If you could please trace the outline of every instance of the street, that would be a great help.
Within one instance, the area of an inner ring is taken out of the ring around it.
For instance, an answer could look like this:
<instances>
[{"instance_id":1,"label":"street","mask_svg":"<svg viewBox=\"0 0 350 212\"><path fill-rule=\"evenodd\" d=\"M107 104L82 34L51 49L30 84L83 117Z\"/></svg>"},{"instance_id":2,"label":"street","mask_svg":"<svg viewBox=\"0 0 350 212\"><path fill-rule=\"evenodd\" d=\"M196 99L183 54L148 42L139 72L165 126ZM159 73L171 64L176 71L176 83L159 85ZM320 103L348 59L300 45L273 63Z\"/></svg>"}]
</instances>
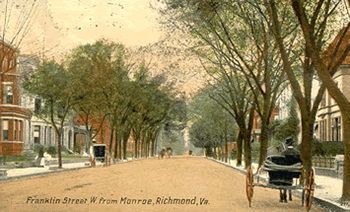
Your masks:
<instances>
[{"instance_id":1,"label":"street","mask_svg":"<svg viewBox=\"0 0 350 212\"><path fill-rule=\"evenodd\" d=\"M307 211L301 206L301 200L293 195L293 202L279 203L279 191L261 188L255 188L251 208L248 207L245 191L245 176L227 167L201 157L178 156L168 159L157 160L157 158L145 159L104 167L89 168L32 178L5 182L0 182L0 211L164 211L250 211ZM311 211L325 211L313 205Z\"/></svg>"}]
</instances>

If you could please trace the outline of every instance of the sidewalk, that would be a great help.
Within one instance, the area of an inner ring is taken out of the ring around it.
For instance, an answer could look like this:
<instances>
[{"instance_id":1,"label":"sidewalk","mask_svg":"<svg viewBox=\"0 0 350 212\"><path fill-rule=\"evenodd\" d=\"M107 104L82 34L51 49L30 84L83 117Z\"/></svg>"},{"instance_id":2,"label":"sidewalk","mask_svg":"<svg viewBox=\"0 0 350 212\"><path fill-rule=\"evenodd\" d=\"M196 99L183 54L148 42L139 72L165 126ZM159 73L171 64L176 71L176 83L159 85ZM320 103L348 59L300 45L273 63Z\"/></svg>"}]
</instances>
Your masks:
<instances>
[{"instance_id":1,"label":"sidewalk","mask_svg":"<svg viewBox=\"0 0 350 212\"><path fill-rule=\"evenodd\" d=\"M57 169L57 165L40 167L17 168L9 169L7 171L7 176L5 177L1 177L0 175L0 182L3 181L7 181L16 179L27 178L44 175L53 174L62 172L69 171L86 168L91 168L89 162L82 162L78 163L72 163L62 164L62 169ZM128 158L127 160L123 160L118 162L119 163L128 162L133 160L135 159ZM96 166L102 166L105 164L97 161Z\"/></svg>"},{"instance_id":2,"label":"sidewalk","mask_svg":"<svg viewBox=\"0 0 350 212\"><path fill-rule=\"evenodd\" d=\"M314 193L313 202L314 203L323 207L330 211L339 212L350 212L350 206L340 206L340 200L342 193L342 179L316 175L315 178L315 189ZM222 164L226 166L234 169L242 173L242 174L246 174L246 170L244 168L244 162L242 162L242 166L238 167L236 165L236 160L232 160L228 163L223 162L212 158L209 159ZM255 174L257 170L258 164L253 162L252 166L253 170L253 174ZM261 181L267 181L267 175L263 175L259 175ZM301 195L301 191L295 191L297 196Z\"/></svg>"}]
</instances>

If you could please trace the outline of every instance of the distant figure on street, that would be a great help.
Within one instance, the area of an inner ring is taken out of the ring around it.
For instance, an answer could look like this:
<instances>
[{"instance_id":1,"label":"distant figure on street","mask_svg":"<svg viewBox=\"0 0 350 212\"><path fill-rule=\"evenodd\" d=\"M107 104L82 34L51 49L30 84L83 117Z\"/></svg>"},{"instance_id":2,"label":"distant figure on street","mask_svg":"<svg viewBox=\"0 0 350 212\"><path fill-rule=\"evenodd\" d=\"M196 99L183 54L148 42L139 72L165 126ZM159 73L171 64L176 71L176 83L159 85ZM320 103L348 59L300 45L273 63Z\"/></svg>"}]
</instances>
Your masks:
<instances>
[{"instance_id":1,"label":"distant figure on street","mask_svg":"<svg viewBox=\"0 0 350 212\"><path fill-rule=\"evenodd\" d=\"M189 150L189 155L192 156L192 150Z\"/></svg>"},{"instance_id":2,"label":"distant figure on street","mask_svg":"<svg viewBox=\"0 0 350 212\"><path fill-rule=\"evenodd\" d=\"M158 159L163 159L163 158L165 155L165 149L163 149L159 152Z\"/></svg>"},{"instance_id":3,"label":"distant figure on street","mask_svg":"<svg viewBox=\"0 0 350 212\"><path fill-rule=\"evenodd\" d=\"M172 154L172 149L169 147L167 147L165 153L166 151L166 155L169 157L167 158L171 158Z\"/></svg>"}]
</instances>

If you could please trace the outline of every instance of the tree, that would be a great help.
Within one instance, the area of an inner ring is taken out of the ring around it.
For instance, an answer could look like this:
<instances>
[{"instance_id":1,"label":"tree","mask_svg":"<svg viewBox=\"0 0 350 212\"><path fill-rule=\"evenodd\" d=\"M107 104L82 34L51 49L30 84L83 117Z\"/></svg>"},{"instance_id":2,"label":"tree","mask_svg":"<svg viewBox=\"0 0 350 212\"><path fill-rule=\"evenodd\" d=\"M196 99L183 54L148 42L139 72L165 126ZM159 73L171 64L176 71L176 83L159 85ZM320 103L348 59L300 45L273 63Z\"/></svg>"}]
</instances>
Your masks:
<instances>
[{"instance_id":1,"label":"tree","mask_svg":"<svg viewBox=\"0 0 350 212\"><path fill-rule=\"evenodd\" d=\"M206 152L206 156L212 156L210 155L212 148L212 144L210 140L210 135L208 131L206 131L205 126L207 126L203 123L198 122L194 122L189 129L189 140L195 147L200 148L205 148Z\"/></svg>"},{"instance_id":2,"label":"tree","mask_svg":"<svg viewBox=\"0 0 350 212\"><path fill-rule=\"evenodd\" d=\"M160 90L159 87L162 81L157 77L147 77L148 69L142 66L141 65L141 69L134 75L135 83L135 87L138 88L135 93L134 100L132 104L133 109L131 115L131 124L134 138L135 142L135 157L144 156L149 156L149 151L153 148L150 148L150 141L153 147L156 135L156 134L167 118L172 108L173 102L167 90L166 89Z\"/></svg>"},{"instance_id":3,"label":"tree","mask_svg":"<svg viewBox=\"0 0 350 212\"><path fill-rule=\"evenodd\" d=\"M223 108L214 100L210 96L208 90L204 90L203 92L196 96L189 106L189 120L193 123L189 130L190 140L195 147L207 148L214 148L214 157L217 157L216 150L217 148L223 153L221 159L226 161L228 153L227 150L227 143L230 141L234 141L237 137L236 129L237 127L233 118L229 115L227 111Z\"/></svg>"},{"instance_id":4,"label":"tree","mask_svg":"<svg viewBox=\"0 0 350 212\"><path fill-rule=\"evenodd\" d=\"M272 131L275 131L272 133L274 138L279 141L283 141L287 139L287 138L291 138L296 139L299 134L300 130L300 128L299 130L300 123L297 111L297 107L296 102L294 98L292 98L289 103L289 111L288 118L285 119L280 122L278 122L276 126L273 127L276 128Z\"/></svg>"},{"instance_id":5,"label":"tree","mask_svg":"<svg viewBox=\"0 0 350 212\"><path fill-rule=\"evenodd\" d=\"M187 116L188 112L188 105L185 95L181 94L176 97L172 97L172 102L170 106L169 113L163 122L162 127L159 133L159 137L163 139L161 139L160 147L170 147L174 150L172 151L182 154L185 148L184 144L184 140L185 136L184 131L187 125L188 120ZM175 95L170 95L173 96Z\"/></svg>"},{"instance_id":6,"label":"tree","mask_svg":"<svg viewBox=\"0 0 350 212\"><path fill-rule=\"evenodd\" d=\"M91 145L92 140L97 134L104 124L105 120L109 120L111 132L109 150L112 156L112 141L115 128L116 117L120 114L116 111L125 104L123 104L124 96L119 94L126 89L124 85L128 82L127 77L127 67L125 63L125 49L123 45L110 42L106 40L100 40L92 44L81 45L72 50L71 54L67 56L67 66L70 76L73 80L71 83L76 93L79 97L79 101L75 104L74 109L84 124L89 141L87 146ZM100 123L98 127L96 128L96 123ZM96 130L92 128L94 123Z\"/></svg>"},{"instance_id":7,"label":"tree","mask_svg":"<svg viewBox=\"0 0 350 212\"><path fill-rule=\"evenodd\" d=\"M285 76L281 70L281 65L277 47L275 42L271 39L272 35L270 29L259 14L258 10L254 9L249 2L244 3L232 0L223 2L215 1L202 1L194 0L190 1L168 0L164 2L166 9L161 10L161 14L165 15L167 20L166 24L170 24L172 28L179 28L182 30L189 31L196 39L201 41L196 43L196 53L210 62L211 62L213 67L207 67L207 71L215 80L219 80L231 94L229 98L233 99L233 97L240 93L237 99L241 100L245 94L241 92L243 88L253 94L248 102L254 102L254 108L259 115L262 121L262 129L260 139L261 148L259 163L261 165L265 158L267 150L267 142L268 138L267 134L272 112L275 108L275 103L282 86L285 80ZM236 113L237 118L236 120L240 122L241 130L245 138L245 147L249 148L250 133L249 126L244 127L245 118L237 116L243 114ZM236 88L231 84L241 78L240 83L236 83ZM241 105L240 110L246 106ZM245 79L241 79L243 75ZM227 105L235 105L231 103Z\"/></svg>"},{"instance_id":8,"label":"tree","mask_svg":"<svg viewBox=\"0 0 350 212\"><path fill-rule=\"evenodd\" d=\"M61 143L63 128L71 111L73 106L78 98L75 94L72 86L67 86L67 82L71 80L64 66L52 60L47 61L43 61L34 72L30 73L24 78L23 87L26 92L32 95L37 96L43 99L43 107L35 113L36 116L48 123L54 128L56 136L58 160L58 168L62 168L61 147Z\"/></svg>"},{"instance_id":9,"label":"tree","mask_svg":"<svg viewBox=\"0 0 350 212\"><path fill-rule=\"evenodd\" d=\"M350 45L344 45L342 50L339 47L342 42L348 43L344 36L350 27L350 23L341 31L335 45L331 48L324 52L324 44L330 31L330 27L334 28L334 25L330 26L334 20L335 13L340 1L300 1L296 0L284 1L283 4L278 4L273 0L265 0L264 4L266 7L266 13L272 21L270 26L274 33L274 37L279 46L279 48L284 64L284 68L292 85L293 93L299 105L302 117L301 121L302 125L302 159L308 174L311 167L311 158L310 150L313 132L313 124L316 112L326 86L329 92L338 104L343 116L343 124L344 128L349 127L350 122L349 115L349 102L335 84L332 78L337 69L349 52ZM303 63L304 91L303 93L299 85L293 76L292 59L287 57L285 53L289 50L286 47L287 40L285 38L283 31L286 22L282 22L282 10L290 14L294 13L295 17L290 20L298 19L298 23L294 21L291 23L300 27L298 34L303 41L304 59ZM345 161L344 170L343 191L342 200L346 201L350 200L350 191L347 189L350 185L349 152L345 151ZM312 106L311 97L311 83L313 74L315 70L322 82L322 84ZM345 130L343 142L345 146L349 145L349 136ZM323 59L320 55L324 55Z\"/></svg>"},{"instance_id":10,"label":"tree","mask_svg":"<svg viewBox=\"0 0 350 212\"><path fill-rule=\"evenodd\" d=\"M318 48L318 43L320 40L318 33L315 33L316 28L312 25L316 21L320 21L323 25L327 25L329 22L329 14L324 15L320 10L321 8L325 8L326 12L331 13L333 8L334 8L338 5L333 6L330 1L322 2L324 1L316 1L317 7L313 12L313 16L309 18L306 14L306 4L296 0L290 0L293 10L299 22L305 42L305 46L309 51L310 57L315 66L318 75L329 92L340 108L342 115L344 129L350 128L350 102L336 84L332 78L332 77L342 62L348 55L350 48L349 40L345 35L347 34L350 27L350 21L342 30L337 40L337 44L332 46L325 51L327 52L322 52L322 48ZM342 201L350 202L350 192L348 188L350 187L350 132L344 130L344 136L343 140L344 148L344 160L343 183ZM339 48L342 44L343 48Z\"/></svg>"}]
</instances>

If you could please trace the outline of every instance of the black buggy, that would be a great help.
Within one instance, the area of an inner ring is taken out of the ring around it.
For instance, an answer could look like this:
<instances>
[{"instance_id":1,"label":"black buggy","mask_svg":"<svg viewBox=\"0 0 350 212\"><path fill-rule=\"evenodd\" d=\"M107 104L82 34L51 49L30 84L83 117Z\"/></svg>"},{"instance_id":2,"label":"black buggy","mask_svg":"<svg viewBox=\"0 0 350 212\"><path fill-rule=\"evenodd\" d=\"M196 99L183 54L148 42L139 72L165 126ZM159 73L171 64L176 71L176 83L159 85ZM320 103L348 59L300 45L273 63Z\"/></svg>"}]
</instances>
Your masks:
<instances>
[{"instance_id":1,"label":"black buggy","mask_svg":"<svg viewBox=\"0 0 350 212\"><path fill-rule=\"evenodd\" d=\"M93 148L95 159L96 161L100 161L100 162L104 163L106 159L106 145L104 144L95 144L94 143Z\"/></svg>"},{"instance_id":2,"label":"black buggy","mask_svg":"<svg viewBox=\"0 0 350 212\"><path fill-rule=\"evenodd\" d=\"M302 190L302 207L305 199L305 206L308 212L311 207L314 190L315 180L315 174L314 169L311 169L309 175L309 179L304 182L308 182L305 186L301 178L302 167L300 157L298 161L288 155L279 154L281 155L272 155L267 157L264 164L260 170L259 170L253 175L251 166L248 167L246 171L246 191L248 202L250 208L253 194L253 187L261 187L275 189L279 189L281 193L284 190L284 198L286 198L286 192L287 190L291 193L292 190ZM259 175L263 172L267 172L268 176L267 183L259 183ZM285 148L284 152L288 152L290 150ZM254 176L257 180L257 183L254 183Z\"/></svg>"}]
</instances>

